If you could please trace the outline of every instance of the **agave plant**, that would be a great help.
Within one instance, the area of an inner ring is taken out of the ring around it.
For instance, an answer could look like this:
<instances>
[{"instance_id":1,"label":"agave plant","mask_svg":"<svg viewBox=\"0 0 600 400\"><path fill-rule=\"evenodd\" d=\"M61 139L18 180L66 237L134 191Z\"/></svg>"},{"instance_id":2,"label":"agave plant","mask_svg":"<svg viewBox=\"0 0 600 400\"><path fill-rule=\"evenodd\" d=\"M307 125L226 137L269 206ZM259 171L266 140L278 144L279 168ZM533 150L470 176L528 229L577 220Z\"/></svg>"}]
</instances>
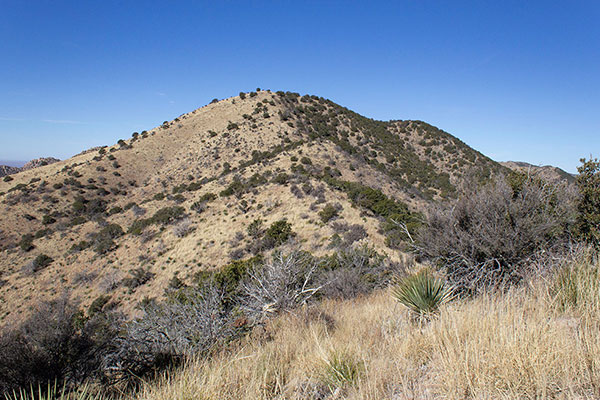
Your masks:
<instances>
[{"instance_id":1,"label":"agave plant","mask_svg":"<svg viewBox=\"0 0 600 400\"><path fill-rule=\"evenodd\" d=\"M451 300L453 297L453 290L445 284L443 280L435 276L427 267L417 272L406 276L400 279L392 288L392 296L399 302L405 306L412 312L420 316L430 315L438 311L439 307Z\"/></svg>"}]
</instances>

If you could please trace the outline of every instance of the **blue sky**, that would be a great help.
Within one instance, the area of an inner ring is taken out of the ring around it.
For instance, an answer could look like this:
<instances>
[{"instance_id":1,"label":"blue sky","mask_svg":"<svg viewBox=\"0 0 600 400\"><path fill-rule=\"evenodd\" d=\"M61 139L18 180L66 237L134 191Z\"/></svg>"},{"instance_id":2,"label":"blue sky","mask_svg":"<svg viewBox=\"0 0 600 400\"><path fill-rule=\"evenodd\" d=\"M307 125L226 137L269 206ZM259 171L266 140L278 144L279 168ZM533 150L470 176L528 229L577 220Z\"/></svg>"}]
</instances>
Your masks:
<instances>
[{"instance_id":1,"label":"blue sky","mask_svg":"<svg viewBox=\"0 0 600 400\"><path fill-rule=\"evenodd\" d=\"M44 155L66 158L94 145L110 144L208 103L211 99L228 97L257 87L320 95L375 119L420 119L444 129L495 160L522 160L537 164L553 164L574 173L581 157L600 154L600 2L596 1L438 1L338 1L114 1L0 1L0 160L26 160Z\"/></svg>"}]
</instances>

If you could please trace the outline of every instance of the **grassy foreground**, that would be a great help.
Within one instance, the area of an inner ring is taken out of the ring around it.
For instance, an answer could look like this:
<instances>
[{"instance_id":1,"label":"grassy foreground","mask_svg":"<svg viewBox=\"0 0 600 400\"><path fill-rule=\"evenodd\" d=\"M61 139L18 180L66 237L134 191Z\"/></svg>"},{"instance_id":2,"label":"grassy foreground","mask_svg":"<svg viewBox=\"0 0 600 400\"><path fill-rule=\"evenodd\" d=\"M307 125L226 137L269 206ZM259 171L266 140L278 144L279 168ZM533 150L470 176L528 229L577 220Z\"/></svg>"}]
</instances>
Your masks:
<instances>
[{"instance_id":1,"label":"grassy foreground","mask_svg":"<svg viewBox=\"0 0 600 400\"><path fill-rule=\"evenodd\" d=\"M416 319L386 291L350 301L327 301L317 306L281 316L233 347L209 359L199 359L160 380L143 386L138 399L371 399L583 399L600 398L600 280L598 255L590 249L579 249L568 259L561 261L556 274L545 278L537 277L524 287L501 294L487 294L471 299L455 300L442 307L438 315L428 321Z\"/></svg>"}]
</instances>

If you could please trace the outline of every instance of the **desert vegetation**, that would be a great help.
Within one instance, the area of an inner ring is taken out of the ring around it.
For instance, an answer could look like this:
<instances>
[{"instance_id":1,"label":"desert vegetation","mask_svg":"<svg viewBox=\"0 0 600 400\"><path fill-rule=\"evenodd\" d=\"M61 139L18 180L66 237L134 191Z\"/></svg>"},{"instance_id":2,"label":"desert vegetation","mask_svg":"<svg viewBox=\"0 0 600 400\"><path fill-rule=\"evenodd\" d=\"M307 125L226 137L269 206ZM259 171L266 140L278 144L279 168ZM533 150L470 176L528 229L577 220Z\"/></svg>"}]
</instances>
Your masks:
<instances>
[{"instance_id":1,"label":"desert vegetation","mask_svg":"<svg viewBox=\"0 0 600 400\"><path fill-rule=\"evenodd\" d=\"M0 387L7 398L157 398L308 399L365 398L598 398L599 337L598 332L600 166L597 160L583 160L575 183L548 182L538 176L509 171L448 134L421 121L373 121L320 97L259 90L219 101L115 144L46 168L50 172L1 182L2 266L0 282L4 326L0 331ZM224 114L213 119L215 108Z\"/></svg>"}]
</instances>

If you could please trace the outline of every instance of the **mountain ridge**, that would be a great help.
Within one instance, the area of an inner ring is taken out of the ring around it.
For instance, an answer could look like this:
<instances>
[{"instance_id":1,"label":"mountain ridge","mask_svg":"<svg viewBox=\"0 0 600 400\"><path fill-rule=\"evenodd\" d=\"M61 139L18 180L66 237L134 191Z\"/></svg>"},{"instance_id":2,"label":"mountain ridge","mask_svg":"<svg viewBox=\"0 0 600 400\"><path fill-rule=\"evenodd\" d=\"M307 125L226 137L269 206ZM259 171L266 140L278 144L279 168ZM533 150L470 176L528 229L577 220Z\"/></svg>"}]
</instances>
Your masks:
<instances>
[{"instance_id":1,"label":"mountain ridge","mask_svg":"<svg viewBox=\"0 0 600 400\"><path fill-rule=\"evenodd\" d=\"M161 297L174 279L191 283L200 273L273 249L266 244L267 227L288 227L292 232L280 246L306 249L317 254L326 254L332 246L366 244L396 260L402 258L403 232L393 224L399 220L411 224L431 201L454 197L461 178L468 172L484 177L508 170L446 132L421 121L377 121L359 115L324 98L288 92L256 91L214 102L112 145L89 150L66 160L18 173L11 182L0 182L0 234L3 255L0 262L0 316L9 319L27 313L27 306L42 299L55 297L65 290L87 305L104 296L130 314L136 314L136 304L146 297Z\"/></svg>"},{"instance_id":2,"label":"mountain ridge","mask_svg":"<svg viewBox=\"0 0 600 400\"><path fill-rule=\"evenodd\" d=\"M47 165L60 161L59 159L52 157L42 157L40 158L34 159L27 162L21 167L17 167L5 165L0 165L0 177L13 174Z\"/></svg>"}]
</instances>

